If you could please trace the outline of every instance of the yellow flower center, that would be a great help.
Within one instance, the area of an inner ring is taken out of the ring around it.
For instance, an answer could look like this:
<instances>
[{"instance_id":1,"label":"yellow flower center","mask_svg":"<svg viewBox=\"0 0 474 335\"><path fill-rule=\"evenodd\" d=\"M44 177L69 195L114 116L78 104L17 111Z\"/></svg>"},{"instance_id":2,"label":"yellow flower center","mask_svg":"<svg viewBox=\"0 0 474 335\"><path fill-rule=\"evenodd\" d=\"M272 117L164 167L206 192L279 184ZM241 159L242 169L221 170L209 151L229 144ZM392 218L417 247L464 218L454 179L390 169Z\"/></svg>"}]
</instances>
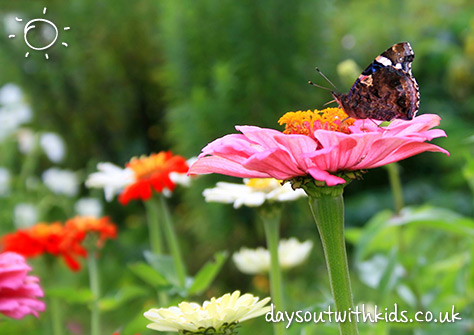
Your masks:
<instances>
[{"instance_id":1,"label":"yellow flower center","mask_svg":"<svg viewBox=\"0 0 474 335\"><path fill-rule=\"evenodd\" d=\"M139 158L132 158L130 162L127 165L127 167L131 168L134 172L137 179L140 179L148 177L154 173L158 171L165 166L166 161L168 157L167 158L166 152L161 152L148 156L143 156Z\"/></svg>"},{"instance_id":2,"label":"yellow flower center","mask_svg":"<svg viewBox=\"0 0 474 335\"><path fill-rule=\"evenodd\" d=\"M245 185L257 191L269 192L273 190L277 186L281 183L281 182L282 181L271 178L249 178L245 183Z\"/></svg>"},{"instance_id":3,"label":"yellow flower center","mask_svg":"<svg viewBox=\"0 0 474 335\"><path fill-rule=\"evenodd\" d=\"M320 129L342 132L346 133L350 133L349 126L354 125L354 119L348 117L341 108L327 108L323 110L288 112L281 117L278 122L281 125L285 124L284 134L301 134L313 137L314 131Z\"/></svg>"}]
</instances>

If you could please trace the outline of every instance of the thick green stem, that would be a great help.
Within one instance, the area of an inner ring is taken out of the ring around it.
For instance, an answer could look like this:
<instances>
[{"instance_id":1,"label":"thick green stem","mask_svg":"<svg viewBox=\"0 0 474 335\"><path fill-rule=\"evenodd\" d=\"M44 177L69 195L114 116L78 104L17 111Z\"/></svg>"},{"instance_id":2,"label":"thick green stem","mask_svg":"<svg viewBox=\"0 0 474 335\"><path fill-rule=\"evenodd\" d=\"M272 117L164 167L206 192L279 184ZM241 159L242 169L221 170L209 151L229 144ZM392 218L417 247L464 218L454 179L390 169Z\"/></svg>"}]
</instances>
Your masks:
<instances>
[{"instance_id":1,"label":"thick green stem","mask_svg":"<svg viewBox=\"0 0 474 335\"><path fill-rule=\"evenodd\" d=\"M307 192L309 196L309 204L320 235L329 275L329 281L337 313L340 312L343 318L346 312L346 322L339 322L340 335L354 335L358 334L357 324L352 317L353 322L349 322L350 311L354 309L345 244L344 235L344 215L343 190L343 186L336 186L334 187L318 187Z\"/></svg>"},{"instance_id":2,"label":"thick green stem","mask_svg":"<svg viewBox=\"0 0 474 335\"><path fill-rule=\"evenodd\" d=\"M158 255L162 253L162 239L159 220L159 208L156 202L151 199L144 202L146 209L146 213L149 232L149 240L151 249L154 254Z\"/></svg>"},{"instance_id":3,"label":"thick green stem","mask_svg":"<svg viewBox=\"0 0 474 335\"><path fill-rule=\"evenodd\" d=\"M173 260L179 283L181 287L185 287L186 271L184 263L179 246L177 237L173 227L170 214L165 200L163 196L160 196L159 203L163 218L162 222L166 238Z\"/></svg>"},{"instance_id":4,"label":"thick green stem","mask_svg":"<svg viewBox=\"0 0 474 335\"><path fill-rule=\"evenodd\" d=\"M91 335L101 335L100 330L100 317L99 302L100 294L99 275L97 261L96 256L94 251L90 250L88 252L87 264L88 262L89 277L90 287L93 297L91 309Z\"/></svg>"},{"instance_id":5,"label":"thick green stem","mask_svg":"<svg viewBox=\"0 0 474 335\"><path fill-rule=\"evenodd\" d=\"M270 284L272 301L277 311L284 311L283 294L282 276L279 259L278 248L280 238L279 235L281 211L279 208L272 208L260 211L260 216L264 225L267 247L270 253ZM284 335L284 323L280 322L278 323L274 323L274 335Z\"/></svg>"},{"instance_id":6,"label":"thick green stem","mask_svg":"<svg viewBox=\"0 0 474 335\"><path fill-rule=\"evenodd\" d=\"M394 200L395 210L395 214L399 215L404 206L403 195L400 176L399 171L399 167L397 163L393 163L385 166L388 171L391 188Z\"/></svg>"}]
</instances>

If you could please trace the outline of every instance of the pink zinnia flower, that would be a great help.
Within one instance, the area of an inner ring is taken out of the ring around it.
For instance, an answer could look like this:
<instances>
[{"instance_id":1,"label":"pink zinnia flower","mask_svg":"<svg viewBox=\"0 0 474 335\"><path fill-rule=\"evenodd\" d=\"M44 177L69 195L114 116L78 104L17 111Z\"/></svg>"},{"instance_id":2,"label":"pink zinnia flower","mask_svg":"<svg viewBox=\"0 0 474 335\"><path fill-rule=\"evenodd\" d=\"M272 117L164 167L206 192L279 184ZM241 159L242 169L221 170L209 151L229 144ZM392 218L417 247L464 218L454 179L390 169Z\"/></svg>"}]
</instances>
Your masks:
<instances>
[{"instance_id":1,"label":"pink zinnia flower","mask_svg":"<svg viewBox=\"0 0 474 335\"><path fill-rule=\"evenodd\" d=\"M426 151L449 153L436 145L424 142L447 134L441 129L430 129L440 124L439 116L431 114L421 115L409 121L395 120L386 127L379 126L380 121L348 119L340 108L328 108L321 111L294 112L285 114L279 121L286 124L285 132L253 126L239 126L235 128L243 134L227 135L212 142L205 147L195 163L190 167L189 174L198 174L217 173L244 178L273 178L281 180L287 180L295 177L308 175L331 186L346 183L345 179L341 177L347 172L369 169L396 162Z\"/></svg>"},{"instance_id":2,"label":"pink zinnia flower","mask_svg":"<svg viewBox=\"0 0 474 335\"><path fill-rule=\"evenodd\" d=\"M20 319L29 314L32 314L38 317L38 312L45 310L45 303L36 298L43 297L43 292L39 284L39 278L32 276L26 276L31 269L26 262L24 257L14 252L5 252L0 255L0 312L9 318Z\"/></svg>"}]
</instances>

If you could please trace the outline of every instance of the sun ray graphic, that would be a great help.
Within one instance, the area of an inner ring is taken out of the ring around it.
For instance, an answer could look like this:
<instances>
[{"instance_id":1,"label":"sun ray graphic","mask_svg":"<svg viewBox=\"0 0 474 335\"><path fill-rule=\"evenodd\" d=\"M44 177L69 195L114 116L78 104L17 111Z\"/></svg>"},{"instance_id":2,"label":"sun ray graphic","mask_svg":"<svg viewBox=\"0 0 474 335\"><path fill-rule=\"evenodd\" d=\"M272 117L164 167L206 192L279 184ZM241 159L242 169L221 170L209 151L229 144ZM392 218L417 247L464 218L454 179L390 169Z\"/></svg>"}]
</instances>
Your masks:
<instances>
[{"instance_id":1,"label":"sun ray graphic","mask_svg":"<svg viewBox=\"0 0 474 335\"><path fill-rule=\"evenodd\" d=\"M24 27L23 32L24 40L26 44L30 49L40 51L46 50L53 46L56 42L59 36L59 32L58 28L52 21L42 18L37 18L27 22ZM40 22L44 25L49 25L54 31L52 38L48 41L46 45L42 46L34 46L29 42L28 37L28 33L36 28L36 24ZM17 37L15 34L11 34L7 37L10 39ZM16 22L21 22L24 20L21 18L15 17ZM69 46L65 41L60 44L67 48ZM47 11L47 7L44 7L42 14L46 15ZM45 52L45 59L49 61L49 54ZM70 30L70 27L64 27L63 30L66 31ZM26 52L25 57L29 57L30 52Z\"/></svg>"}]
</instances>

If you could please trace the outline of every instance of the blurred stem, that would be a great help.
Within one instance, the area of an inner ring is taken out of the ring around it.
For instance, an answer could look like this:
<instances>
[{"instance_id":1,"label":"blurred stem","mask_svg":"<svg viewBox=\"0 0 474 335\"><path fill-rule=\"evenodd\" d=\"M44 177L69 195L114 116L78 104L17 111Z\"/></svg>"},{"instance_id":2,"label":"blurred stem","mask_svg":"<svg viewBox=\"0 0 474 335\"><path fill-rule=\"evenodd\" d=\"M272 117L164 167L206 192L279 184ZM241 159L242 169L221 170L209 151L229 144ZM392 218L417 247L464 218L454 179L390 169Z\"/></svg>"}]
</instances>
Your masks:
<instances>
[{"instance_id":1,"label":"blurred stem","mask_svg":"<svg viewBox=\"0 0 474 335\"><path fill-rule=\"evenodd\" d=\"M149 233L149 240L151 251L156 255L162 254L162 236L160 227L159 216L159 209L158 204L151 199L144 202L146 211L147 221ZM162 291L158 290L157 295L160 306L166 306L168 303L168 297L166 293Z\"/></svg>"},{"instance_id":2,"label":"blurred stem","mask_svg":"<svg viewBox=\"0 0 474 335\"><path fill-rule=\"evenodd\" d=\"M62 335L62 319L60 303L59 299L56 297L51 297L50 302L50 308L52 327L53 335Z\"/></svg>"},{"instance_id":3,"label":"blurred stem","mask_svg":"<svg viewBox=\"0 0 474 335\"><path fill-rule=\"evenodd\" d=\"M390 184L393 196L396 215L400 215L402 209L404 205L402 188L400 176L399 171L399 165L396 163L392 163L385 166L388 171Z\"/></svg>"},{"instance_id":4,"label":"blurred stem","mask_svg":"<svg viewBox=\"0 0 474 335\"><path fill-rule=\"evenodd\" d=\"M274 206L271 207L263 208L259 211L260 217L262 219L264 226L267 247L270 253L270 284L272 301L277 311L284 311L283 296L282 276L279 259L278 248L280 238L279 234L281 213L281 208ZM274 335L283 335L285 326L283 322L273 323Z\"/></svg>"},{"instance_id":5,"label":"blurred stem","mask_svg":"<svg viewBox=\"0 0 474 335\"><path fill-rule=\"evenodd\" d=\"M344 236L344 216L343 185L328 187L304 187L309 196L309 204L320 235L329 275L329 281L336 309L343 316L345 312L349 313L354 309L345 243ZM345 321L339 323L340 335L354 335L358 334L357 323Z\"/></svg>"},{"instance_id":6,"label":"blurred stem","mask_svg":"<svg viewBox=\"0 0 474 335\"><path fill-rule=\"evenodd\" d=\"M52 335L62 335L62 331L63 325L62 320L62 316L59 297L53 296L49 300L49 307L51 319ZM48 274L44 278L56 278L56 267L57 259L53 257L45 257L45 263L48 270ZM47 280L46 284L48 288L52 288L56 283L52 283L51 280Z\"/></svg>"},{"instance_id":7,"label":"blurred stem","mask_svg":"<svg viewBox=\"0 0 474 335\"><path fill-rule=\"evenodd\" d=\"M172 256L175 268L178 278L180 286L184 288L185 286L186 274L186 270L184 264L183 258L180 250L178 241L173 225L167 204L165 199L161 194L159 197L159 202L160 208L162 212L162 221L166 239Z\"/></svg>"},{"instance_id":8,"label":"blurred stem","mask_svg":"<svg viewBox=\"0 0 474 335\"><path fill-rule=\"evenodd\" d=\"M148 225L149 233L149 240L151 249L153 253L157 255L162 254L162 239L161 232L159 224L159 209L158 204L151 199L144 202L146 210L147 221Z\"/></svg>"},{"instance_id":9,"label":"blurred stem","mask_svg":"<svg viewBox=\"0 0 474 335\"><path fill-rule=\"evenodd\" d=\"M402 188L400 175L399 170L399 165L396 163L392 163L385 166L388 171L389 179L394 201L395 211L395 215L399 216L400 215L404 205ZM398 231L398 245L400 253L405 251L404 234L404 225L400 225Z\"/></svg>"},{"instance_id":10,"label":"blurred stem","mask_svg":"<svg viewBox=\"0 0 474 335\"><path fill-rule=\"evenodd\" d=\"M88 250L88 256L87 261L89 273L90 288L93 296L91 311L91 335L100 335L100 317L99 302L100 294L99 275L96 255L95 248L90 248L93 250Z\"/></svg>"}]
</instances>

